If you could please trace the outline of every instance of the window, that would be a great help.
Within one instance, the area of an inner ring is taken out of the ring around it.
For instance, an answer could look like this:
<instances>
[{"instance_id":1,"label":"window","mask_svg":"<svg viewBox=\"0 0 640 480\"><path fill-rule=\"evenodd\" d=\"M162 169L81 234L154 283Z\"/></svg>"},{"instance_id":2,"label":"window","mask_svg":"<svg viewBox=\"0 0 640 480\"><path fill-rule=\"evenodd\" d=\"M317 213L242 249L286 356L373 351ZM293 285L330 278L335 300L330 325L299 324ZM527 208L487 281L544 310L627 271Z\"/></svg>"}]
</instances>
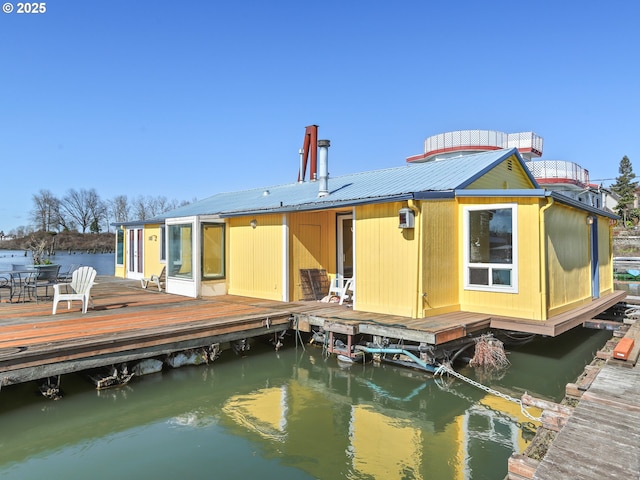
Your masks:
<instances>
[{"instance_id":1,"label":"window","mask_svg":"<svg viewBox=\"0 0 640 480\"><path fill-rule=\"evenodd\" d=\"M517 204L503 204L501 205L486 205L475 207L466 207L464 211L465 221L465 288L477 290L499 291L517 293Z\"/></svg>"},{"instance_id":2,"label":"window","mask_svg":"<svg viewBox=\"0 0 640 480\"><path fill-rule=\"evenodd\" d=\"M170 277L185 279L193 279L193 273L192 224L177 224L168 226L168 261L167 270Z\"/></svg>"},{"instance_id":3,"label":"window","mask_svg":"<svg viewBox=\"0 0 640 480\"><path fill-rule=\"evenodd\" d=\"M123 229L117 229L116 236L116 264L120 266L124 265L124 244L125 234Z\"/></svg>"},{"instance_id":4,"label":"window","mask_svg":"<svg viewBox=\"0 0 640 480\"><path fill-rule=\"evenodd\" d=\"M220 223L202 224L202 277L204 280L213 279L220 279L225 277L225 225Z\"/></svg>"},{"instance_id":5,"label":"window","mask_svg":"<svg viewBox=\"0 0 640 480\"><path fill-rule=\"evenodd\" d=\"M165 263L166 259L166 228L163 224L160 227L160 261Z\"/></svg>"}]
</instances>

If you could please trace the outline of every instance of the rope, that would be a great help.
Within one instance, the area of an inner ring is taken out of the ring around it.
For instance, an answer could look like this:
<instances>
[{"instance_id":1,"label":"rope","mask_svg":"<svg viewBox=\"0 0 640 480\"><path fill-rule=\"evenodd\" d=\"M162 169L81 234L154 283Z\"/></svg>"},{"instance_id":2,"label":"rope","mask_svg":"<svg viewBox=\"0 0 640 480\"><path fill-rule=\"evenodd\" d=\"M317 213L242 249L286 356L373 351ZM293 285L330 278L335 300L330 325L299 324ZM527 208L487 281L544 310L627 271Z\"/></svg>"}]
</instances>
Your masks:
<instances>
[{"instance_id":1,"label":"rope","mask_svg":"<svg viewBox=\"0 0 640 480\"><path fill-rule=\"evenodd\" d=\"M530 414L520 400L481 384L457 372L447 365L441 364L435 372L434 375L439 375L441 376L446 373L459 379L467 383L488 393L511 402L516 403L520 405L521 413L530 420L538 422L542 422L541 417L536 417Z\"/></svg>"}]
</instances>

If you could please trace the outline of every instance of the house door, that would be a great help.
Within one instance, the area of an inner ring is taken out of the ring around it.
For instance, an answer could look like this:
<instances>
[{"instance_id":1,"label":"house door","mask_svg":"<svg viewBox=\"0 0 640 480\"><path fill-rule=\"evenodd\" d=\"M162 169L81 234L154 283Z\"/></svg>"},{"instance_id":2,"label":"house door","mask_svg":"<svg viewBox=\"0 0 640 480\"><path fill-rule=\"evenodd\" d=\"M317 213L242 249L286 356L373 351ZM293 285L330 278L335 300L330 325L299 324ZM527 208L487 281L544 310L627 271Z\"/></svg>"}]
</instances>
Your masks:
<instances>
[{"instance_id":1,"label":"house door","mask_svg":"<svg viewBox=\"0 0 640 480\"><path fill-rule=\"evenodd\" d=\"M598 245L598 239L597 218L593 217L590 227L591 261L591 270L592 292L592 298L599 298L599 292L600 288L599 279L599 268Z\"/></svg>"},{"instance_id":2,"label":"house door","mask_svg":"<svg viewBox=\"0 0 640 480\"><path fill-rule=\"evenodd\" d=\"M127 261L127 278L135 279L139 279L143 277L143 236L144 232L142 228L133 228L128 231L127 252L128 252Z\"/></svg>"},{"instance_id":3,"label":"house door","mask_svg":"<svg viewBox=\"0 0 640 480\"><path fill-rule=\"evenodd\" d=\"M354 243L353 220L353 215L350 214L346 215L338 215L337 220L337 273L345 277L349 278L354 276L354 260L353 247Z\"/></svg>"}]
</instances>

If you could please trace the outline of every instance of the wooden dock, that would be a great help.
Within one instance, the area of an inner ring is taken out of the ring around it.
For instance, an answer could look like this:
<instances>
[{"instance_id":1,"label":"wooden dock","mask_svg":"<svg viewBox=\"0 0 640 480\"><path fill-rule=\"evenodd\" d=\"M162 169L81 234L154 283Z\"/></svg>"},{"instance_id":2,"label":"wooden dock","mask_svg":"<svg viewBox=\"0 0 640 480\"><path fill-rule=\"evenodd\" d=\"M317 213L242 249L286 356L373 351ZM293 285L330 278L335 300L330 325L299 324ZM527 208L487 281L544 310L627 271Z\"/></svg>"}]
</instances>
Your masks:
<instances>
[{"instance_id":1,"label":"wooden dock","mask_svg":"<svg viewBox=\"0 0 640 480\"><path fill-rule=\"evenodd\" d=\"M91 291L95 308L82 315L78 301L68 311L61 302L56 316L51 315L51 302L0 303L0 387L88 369L170 354L179 351L238 341L242 339L280 333L291 328L306 332L322 327L327 332L386 337L397 340L437 346L456 340L469 341L469 335L494 327L495 320L501 321L499 329L522 331L523 322L512 319L497 319L487 314L456 312L419 319L357 311L337 304L312 301L290 303L227 295L202 299L194 299L140 288L140 282L101 276ZM603 300L570 321L576 323L619 298L617 294Z\"/></svg>"},{"instance_id":2,"label":"wooden dock","mask_svg":"<svg viewBox=\"0 0 640 480\"><path fill-rule=\"evenodd\" d=\"M539 480L597 480L618 478L623 479L640 479L640 367L630 369L611 365L605 365L584 394L567 423L558 434L551 447L536 469L533 478Z\"/></svg>"},{"instance_id":3,"label":"wooden dock","mask_svg":"<svg viewBox=\"0 0 640 480\"><path fill-rule=\"evenodd\" d=\"M559 407L571 410L561 423L560 429L548 427L558 432L541 460L535 460L517 452L509 459L509 480L533 479L538 480L565 480L640 479L640 367L637 362L640 355L640 324L636 323L629 328L624 338L635 340L636 344L626 360L613 359L609 350L609 358L603 366L592 365L585 369L585 375L575 384L567 384L567 397L580 399L575 408ZM596 358L602 359L603 350Z\"/></svg>"}]
</instances>

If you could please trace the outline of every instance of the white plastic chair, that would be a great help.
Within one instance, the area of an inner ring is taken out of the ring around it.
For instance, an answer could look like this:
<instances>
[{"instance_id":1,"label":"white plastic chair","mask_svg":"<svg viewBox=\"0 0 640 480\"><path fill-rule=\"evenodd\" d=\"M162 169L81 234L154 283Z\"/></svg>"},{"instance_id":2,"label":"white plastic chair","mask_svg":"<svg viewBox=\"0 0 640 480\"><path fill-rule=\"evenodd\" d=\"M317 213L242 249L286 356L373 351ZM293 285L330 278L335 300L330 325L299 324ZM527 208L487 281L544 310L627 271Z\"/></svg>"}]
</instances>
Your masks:
<instances>
[{"instance_id":1,"label":"white plastic chair","mask_svg":"<svg viewBox=\"0 0 640 480\"><path fill-rule=\"evenodd\" d=\"M86 314L89 302L93 306L90 296L90 291L95 279L97 273L95 269L86 265L75 270L72 274L72 279L70 283L61 283L54 285L53 311L52 314L55 315L57 310L57 305L59 301L67 301L68 305L68 309L70 309L72 301L82 301L82 312ZM64 293L60 291L62 286L69 287L73 293Z\"/></svg>"},{"instance_id":2,"label":"white plastic chair","mask_svg":"<svg viewBox=\"0 0 640 480\"><path fill-rule=\"evenodd\" d=\"M329 293L330 296L335 296L340 298L339 303L341 306L349 296L348 292L351 291L352 293L352 299L353 301L354 288L354 279L341 276L342 275L337 275L331 282Z\"/></svg>"},{"instance_id":3,"label":"white plastic chair","mask_svg":"<svg viewBox=\"0 0 640 480\"><path fill-rule=\"evenodd\" d=\"M146 289L150 284L156 284L159 291L162 291L162 285L166 280L166 265L161 271L159 275L152 274L149 278L141 278L141 284L142 288Z\"/></svg>"}]
</instances>

